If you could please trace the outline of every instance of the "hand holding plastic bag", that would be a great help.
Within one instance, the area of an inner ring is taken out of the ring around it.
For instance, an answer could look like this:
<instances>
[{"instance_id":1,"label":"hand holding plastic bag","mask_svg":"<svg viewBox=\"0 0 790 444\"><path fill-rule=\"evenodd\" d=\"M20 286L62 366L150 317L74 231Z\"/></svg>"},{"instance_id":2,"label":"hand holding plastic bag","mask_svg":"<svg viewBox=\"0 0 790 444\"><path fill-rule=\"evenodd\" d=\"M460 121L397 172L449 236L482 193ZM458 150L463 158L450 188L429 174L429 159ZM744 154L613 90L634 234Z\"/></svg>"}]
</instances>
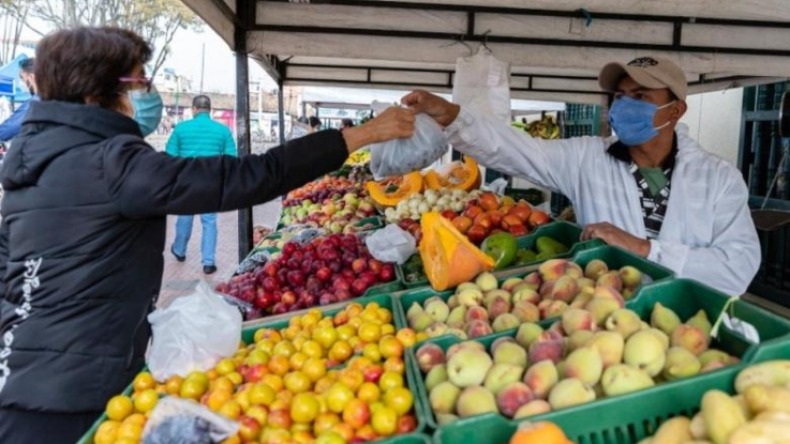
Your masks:
<instances>
[{"instance_id":1,"label":"hand holding plastic bag","mask_svg":"<svg viewBox=\"0 0 790 444\"><path fill-rule=\"evenodd\" d=\"M404 175L410 172L420 170L429 166L447 152L448 144L445 134L436 122L426 114L416 114L414 132L411 138L403 139L392 139L388 141L371 145L370 150L371 156L370 169L376 180L392 176ZM373 102L372 106L377 115L391 106L385 103Z\"/></svg>"},{"instance_id":2,"label":"hand holding plastic bag","mask_svg":"<svg viewBox=\"0 0 790 444\"><path fill-rule=\"evenodd\" d=\"M417 251L415 238L398 226L391 224L380 230L376 231L365 239L365 243L372 256L376 259L385 262L394 262L400 265L404 263Z\"/></svg>"},{"instance_id":3,"label":"hand holding plastic bag","mask_svg":"<svg viewBox=\"0 0 790 444\"><path fill-rule=\"evenodd\" d=\"M174 375L185 376L193 370L206 371L213 367L220 359L232 355L236 351L241 334L242 317L237 308L224 301L222 297L215 293L206 282L200 281L194 294L176 299L166 308L156 310L148 316L153 335L153 342L148 352L147 364L156 380L165 380Z\"/></svg>"}]
</instances>

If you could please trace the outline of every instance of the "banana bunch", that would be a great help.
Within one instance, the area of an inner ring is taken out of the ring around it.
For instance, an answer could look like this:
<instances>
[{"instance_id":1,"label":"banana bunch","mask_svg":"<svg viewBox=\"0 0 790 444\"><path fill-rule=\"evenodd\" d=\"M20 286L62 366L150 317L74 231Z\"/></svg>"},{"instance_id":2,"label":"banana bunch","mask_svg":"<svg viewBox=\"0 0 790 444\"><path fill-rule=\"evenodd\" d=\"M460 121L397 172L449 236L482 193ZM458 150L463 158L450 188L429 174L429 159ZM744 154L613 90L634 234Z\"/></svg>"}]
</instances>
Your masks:
<instances>
[{"instance_id":1,"label":"banana bunch","mask_svg":"<svg viewBox=\"0 0 790 444\"><path fill-rule=\"evenodd\" d=\"M549 140L560 138L560 127L555 120L553 116L548 115L544 115L542 119L525 124L521 122L513 122L513 126L529 133L531 137Z\"/></svg>"},{"instance_id":2,"label":"banana bunch","mask_svg":"<svg viewBox=\"0 0 790 444\"><path fill-rule=\"evenodd\" d=\"M691 419L681 416L672 418L661 424L654 436L645 439L639 444L680 444L684 443L705 444L777 444L790 442L790 360L775 360L761 363L746 368L739 373L735 382L736 395L732 396L720 390L711 390L705 393L702 399L700 412Z\"/></svg>"},{"instance_id":3,"label":"banana bunch","mask_svg":"<svg viewBox=\"0 0 790 444\"><path fill-rule=\"evenodd\" d=\"M370 150L366 148L367 149L361 149L356 151L350 155L346 161L346 164L355 165L362 165L370 162Z\"/></svg>"}]
</instances>

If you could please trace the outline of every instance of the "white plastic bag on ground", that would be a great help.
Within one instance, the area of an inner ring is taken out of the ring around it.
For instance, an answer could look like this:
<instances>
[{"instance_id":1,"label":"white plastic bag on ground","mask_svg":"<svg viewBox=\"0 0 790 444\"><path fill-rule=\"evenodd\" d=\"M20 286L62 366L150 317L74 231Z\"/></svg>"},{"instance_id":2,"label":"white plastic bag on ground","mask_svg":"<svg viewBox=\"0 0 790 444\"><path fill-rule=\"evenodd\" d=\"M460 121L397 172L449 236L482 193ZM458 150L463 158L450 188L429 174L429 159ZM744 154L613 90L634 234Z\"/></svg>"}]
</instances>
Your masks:
<instances>
[{"instance_id":1,"label":"white plastic bag on ground","mask_svg":"<svg viewBox=\"0 0 790 444\"><path fill-rule=\"evenodd\" d=\"M445 134L436 122L426 114L418 114L416 117L414 133L410 139L394 139L377 144L371 145L370 150L371 155L370 168L375 179L379 180L388 177L402 175L428 167L447 151L448 143ZM385 103L373 102L372 107L375 113L379 114L391 106Z\"/></svg>"},{"instance_id":2,"label":"white plastic bag on ground","mask_svg":"<svg viewBox=\"0 0 790 444\"><path fill-rule=\"evenodd\" d=\"M497 59L490 51L481 47L475 55L470 57L457 59L452 96L454 102L483 114L491 115L504 122L510 122L512 118L511 114L510 91L509 83L510 77L510 64Z\"/></svg>"},{"instance_id":3,"label":"white plastic bag on ground","mask_svg":"<svg viewBox=\"0 0 790 444\"><path fill-rule=\"evenodd\" d=\"M381 229L376 231L365 239L365 243L370 253L376 259L385 262L393 262L402 265L417 251L415 238L410 234L394 224L390 224Z\"/></svg>"},{"instance_id":4,"label":"white plastic bag on ground","mask_svg":"<svg viewBox=\"0 0 790 444\"><path fill-rule=\"evenodd\" d=\"M174 375L185 376L193 370L206 371L213 367L222 358L233 355L237 348L241 335L242 317L237 308L227 303L222 297L215 293L204 280L197 285L195 293L175 300L166 308L156 310L147 317L152 327L153 342L148 351L147 364L156 380L162 381Z\"/></svg>"}]
</instances>

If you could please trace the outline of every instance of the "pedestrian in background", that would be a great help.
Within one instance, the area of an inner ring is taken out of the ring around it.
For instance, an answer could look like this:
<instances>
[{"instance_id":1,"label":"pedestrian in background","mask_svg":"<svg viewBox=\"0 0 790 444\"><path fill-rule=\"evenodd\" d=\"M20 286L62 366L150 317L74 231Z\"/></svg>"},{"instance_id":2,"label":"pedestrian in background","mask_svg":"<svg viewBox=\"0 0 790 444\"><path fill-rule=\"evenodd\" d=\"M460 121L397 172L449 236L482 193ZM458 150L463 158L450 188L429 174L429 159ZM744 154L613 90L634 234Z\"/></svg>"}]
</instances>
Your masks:
<instances>
[{"instance_id":1,"label":"pedestrian in background","mask_svg":"<svg viewBox=\"0 0 790 444\"><path fill-rule=\"evenodd\" d=\"M193 98L192 109L193 119L181 123L176 126L167 142L166 151L170 155L178 157L201 157L225 155L237 156L236 147L231 133L228 127L211 119L211 102L209 96L200 95ZM203 270L204 274L212 274L217 270L215 260L217 237L217 213L212 213L200 214L202 229L201 249ZM181 215L177 217L175 238L170 250L173 256L180 262L185 261L188 243L191 236L194 215Z\"/></svg>"},{"instance_id":2,"label":"pedestrian in background","mask_svg":"<svg viewBox=\"0 0 790 444\"><path fill-rule=\"evenodd\" d=\"M354 123L352 119L344 118L346 119L342 119L340 128L339 129L341 132L349 128L350 128L354 127Z\"/></svg>"},{"instance_id":3,"label":"pedestrian in background","mask_svg":"<svg viewBox=\"0 0 790 444\"><path fill-rule=\"evenodd\" d=\"M311 116L308 121L310 128L310 132L313 133L317 132L321 130L322 123L320 119L314 116Z\"/></svg>"},{"instance_id":4,"label":"pedestrian in background","mask_svg":"<svg viewBox=\"0 0 790 444\"><path fill-rule=\"evenodd\" d=\"M28 89L31 95L30 99L22 103L4 122L0 123L0 142L5 141L9 141L14 138L19 134L24 119L30 105L31 101L37 100L34 68L35 58L29 58L19 62L19 77Z\"/></svg>"}]
</instances>

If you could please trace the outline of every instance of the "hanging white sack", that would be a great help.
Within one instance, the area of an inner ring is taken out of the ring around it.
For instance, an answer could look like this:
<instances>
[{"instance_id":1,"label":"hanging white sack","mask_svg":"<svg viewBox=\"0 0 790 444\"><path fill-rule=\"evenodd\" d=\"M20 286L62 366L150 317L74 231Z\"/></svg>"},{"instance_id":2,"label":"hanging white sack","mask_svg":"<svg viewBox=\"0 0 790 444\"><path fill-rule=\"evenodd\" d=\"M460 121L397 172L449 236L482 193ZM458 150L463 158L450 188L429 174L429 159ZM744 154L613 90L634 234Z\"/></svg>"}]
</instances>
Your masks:
<instances>
[{"instance_id":1,"label":"hanging white sack","mask_svg":"<svg viewBox=\"0 0 790 444\"><path fill-rule=\"evenodd\" d=\"M474 56L457 58L453 90L453 101L462 106L480 113L494 116L500 120L509 123L511 119L510 86L510 64L497 59L489 50L481 46Z\"/></svg>"}]
</instances>

